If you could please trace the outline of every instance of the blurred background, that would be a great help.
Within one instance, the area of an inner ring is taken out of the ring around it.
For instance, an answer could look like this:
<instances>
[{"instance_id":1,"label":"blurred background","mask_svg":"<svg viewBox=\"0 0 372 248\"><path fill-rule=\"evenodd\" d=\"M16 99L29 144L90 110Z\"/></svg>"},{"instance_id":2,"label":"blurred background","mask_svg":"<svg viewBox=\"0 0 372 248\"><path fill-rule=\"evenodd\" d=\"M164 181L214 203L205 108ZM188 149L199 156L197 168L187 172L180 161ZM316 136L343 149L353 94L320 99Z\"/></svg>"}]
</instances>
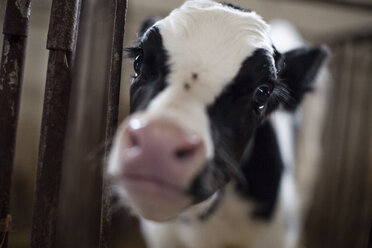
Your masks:
<instances>
[{"instance_id":1,"label":"blurred background","mask_svg":"<svg viewBox=\"0 0 372 248\"><path fill-rule=\"evenodd\" d=\"M330 73L322 72L329 83L318 86L321 91L306 99L305 107L304 126L300 136L298 151L298 163L310 176L318 167L320 172L313 184L311 177L302 180L309 180L307 186L315 185L313 202L309 207L309 214L303 239L304 247L366 247L371 233L372 203L372 102L369 98L372 93L372 4L371 0L299 1L240 0L242 1L228 1L253 10L269 21L276 19L285 19L293 24L309 44L327 44L332 53L329 65ZM11 209L13 219L9 237L9 247L29 247L34 192L42 109L47 66L48 52L46 48L46 41L51 4L50 0L33 0L21 102L12 190ZM128 12L124 46L129 46L136 38L136 31L143 19L152 16L166 16L170 10L179 6L184 0L129 0ZM124 210L118 210L113 214L117 235L115 247L142 247L135 220L127 216ZM132 71L131 61L124 60L123 67L120 110L120 120L128 113L128 84ZM5 6L5 0L0 0L0 29L2 29ZM322 107L312 105L314 101L325 101Z\"/></svg>"}]
</instances>

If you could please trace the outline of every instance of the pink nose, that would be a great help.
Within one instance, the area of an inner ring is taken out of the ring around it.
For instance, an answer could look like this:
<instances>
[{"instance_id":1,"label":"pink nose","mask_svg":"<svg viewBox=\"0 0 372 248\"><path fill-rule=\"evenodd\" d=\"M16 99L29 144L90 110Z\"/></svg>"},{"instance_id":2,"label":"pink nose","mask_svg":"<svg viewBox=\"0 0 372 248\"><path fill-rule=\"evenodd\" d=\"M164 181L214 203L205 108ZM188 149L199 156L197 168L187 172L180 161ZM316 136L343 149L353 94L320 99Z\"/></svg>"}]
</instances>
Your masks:
<instances>
[{"instance_id":1,"label":"pink nose","mask_svg":"<svg viewBox=\"0 0 372 248\"><path fill-rule=\"evenodd\" d=\"M159 121L145 122L137 118L130 120L129 124L125 129L122 138L122 143L120 148L121 152L121 161L124 167L124 174L146 177L154 177L162 181L175 185L184 186L193 173L202 165L205 159L205 148L200 136L186 131L172 123L162 122Z\"/></svg>"}]
</instances>

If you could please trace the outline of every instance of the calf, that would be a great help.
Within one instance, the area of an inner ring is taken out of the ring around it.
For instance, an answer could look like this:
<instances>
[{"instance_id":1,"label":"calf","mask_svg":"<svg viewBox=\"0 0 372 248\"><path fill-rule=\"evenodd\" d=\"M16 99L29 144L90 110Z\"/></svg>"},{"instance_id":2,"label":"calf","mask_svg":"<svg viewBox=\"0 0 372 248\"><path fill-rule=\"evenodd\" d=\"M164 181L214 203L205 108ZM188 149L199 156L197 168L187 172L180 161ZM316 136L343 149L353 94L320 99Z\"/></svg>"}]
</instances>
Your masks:
<instances>
[{"instance_id":1,"label":"calf","mask_svg":"<svg viewBox=\"0 0 372 248\"><path fill-rule=\"evenodd\" d=\"M204 0L195 0L186 2L167 17L158 21L148 20L140 30L137 43L126 51L134 61L134 74L131 86L131 114L121 125L116 135L109 160L108 172L125 202L141 219L142 229L149 247L162 248L292 247L296 244L299 227L296 188L294 177L294 145L293 114L306 92L312 89L312 82L327 55L324 47L300 48L282 54L275 49L269 36L269 27L256 13L233 5Z\"/></svg>"}]
</instances>

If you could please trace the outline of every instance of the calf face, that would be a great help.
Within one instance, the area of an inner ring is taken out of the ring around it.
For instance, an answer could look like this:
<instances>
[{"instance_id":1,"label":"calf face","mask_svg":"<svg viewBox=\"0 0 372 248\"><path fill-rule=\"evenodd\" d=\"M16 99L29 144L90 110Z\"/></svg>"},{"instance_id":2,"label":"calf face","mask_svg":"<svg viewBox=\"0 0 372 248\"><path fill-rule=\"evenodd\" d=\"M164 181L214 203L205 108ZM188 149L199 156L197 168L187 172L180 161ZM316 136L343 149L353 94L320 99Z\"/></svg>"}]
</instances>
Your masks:
<instances>
[{"instance_id":1,"label":"calf face","mask_svg":"<svg viewBox=\"0 0 372 248\"><path fill-rule=\"evenodd\" d=\"M257 127L264 121L265 117L280 106L289 110L294 110L303 97L304 93L311 89L311 83L326 56L326 50L321 47L295 50L282 55L273 47L269 35L269 27L256 13L228 4L221 4L206 0L187 2L164 19L153 22L148 20L141 29L138 41L134 46L128 49L128 54L134 61L134 74L131 86L131 114L121 125L116 135L109 161L108 173L113 179L129 204L140 216L153 220L160 221L171 219L187 208L206 199L218 191L239 174L241 157Z\"/></svg>"}]
</instances>

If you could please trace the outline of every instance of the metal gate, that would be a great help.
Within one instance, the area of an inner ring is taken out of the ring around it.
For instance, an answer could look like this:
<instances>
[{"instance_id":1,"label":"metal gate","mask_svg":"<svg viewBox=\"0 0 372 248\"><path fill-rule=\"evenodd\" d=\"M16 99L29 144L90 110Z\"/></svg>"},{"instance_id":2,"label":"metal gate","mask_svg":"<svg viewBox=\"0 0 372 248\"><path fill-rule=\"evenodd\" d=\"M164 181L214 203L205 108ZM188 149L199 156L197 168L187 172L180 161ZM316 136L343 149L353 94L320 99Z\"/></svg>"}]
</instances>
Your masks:
<instances>
[{"instance_id":1,"label":"metal gate","mask_svg":"<svg viewBox=\"0 0 372 248\"><path fill-rule=\"evenodd\" d=\"M106 154L117 125L123 39L127 4L127 0L93 0L89 1L71 0L53 0L48 35L47 45L49 55L39 151L39 157L31 239L31 247L96 247L108 247L108 241L110 220L109 199L102 167L104 163L95 157L88 160L93 149L101 147L103 156ZM7 0L3 32L4 39L1 63L0 86L0 208L0 247L6 248L11 217L9 208L12 171L14 156L17 122L30 14L31 14L31 0Z\"/></svg>"}]
</instances>

